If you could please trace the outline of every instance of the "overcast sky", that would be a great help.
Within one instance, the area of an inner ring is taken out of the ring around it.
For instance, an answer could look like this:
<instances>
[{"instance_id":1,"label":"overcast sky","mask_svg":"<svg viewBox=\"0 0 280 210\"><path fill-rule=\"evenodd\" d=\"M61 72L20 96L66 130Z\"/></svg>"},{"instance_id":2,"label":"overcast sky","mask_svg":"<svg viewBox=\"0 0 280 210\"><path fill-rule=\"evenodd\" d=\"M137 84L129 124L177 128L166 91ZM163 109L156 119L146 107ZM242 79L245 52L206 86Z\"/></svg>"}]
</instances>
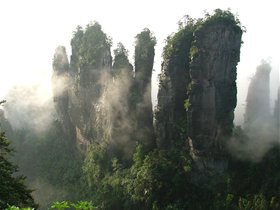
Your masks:
<instances>
[{"instance_id":1,"label":"overcast sky","mask_svg":"<svg viewBox=\"0 0 280 210\"><path fill-rule=\"evenodd\" d=\"M70 40L77 25L84 27L91 21L98 21L106 34L112 38L114 44L122 42L130 52L130 58L133 63L134 36L147 26L154 34L158 41L154 66L153 87L153 98L156 98L156 86L157 76L160 70L162 47L167 36L178 29L177 23L185 14L197 18L203 16L203 10L210 12L217 8L225 9L230 8L234 14L238 14L241 22L248 30L243 36L244 43L241 49L241 60L238 66L238 90L237 123L242 120L242 115L249 81L261 59L271 58L273 69L271 76L273 87L271 92L274 97L279 79L279 55L280 37L279 28L280 12L277 0L256 1L226 0L174 0L170 1L164 0L142 0L138 1L130 0L72 0L2 0L0 4L0 25L1 29L0 38L0 99L3 99L8 89L15 85L23 84L40 83L47 97L50 93L50 78L52 70L52 59L55 48L59 45L66 46L68 55L71 55Z\"/></svg>"}]
</instances>

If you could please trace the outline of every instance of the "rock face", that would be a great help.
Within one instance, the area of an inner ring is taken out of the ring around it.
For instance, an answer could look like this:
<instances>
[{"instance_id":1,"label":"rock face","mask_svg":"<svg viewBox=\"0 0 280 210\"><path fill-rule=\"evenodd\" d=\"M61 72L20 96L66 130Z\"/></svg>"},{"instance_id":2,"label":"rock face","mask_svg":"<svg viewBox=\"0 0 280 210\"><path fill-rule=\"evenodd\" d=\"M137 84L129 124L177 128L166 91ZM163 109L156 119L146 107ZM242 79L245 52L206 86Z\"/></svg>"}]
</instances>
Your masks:
<instances>
[{"instance_id":1,"label":"rock face","mask_svg":"<svg viewBox=\"0 0 280 210\"><path fill-rule=\"evenodd\" d=\"M110 50L111 46L111 42L103 31L98 23L94 23L87 26L85 30L78 26L71 41L72 53L69 65L66 53L64 47L58 47L55 53L53 63L53 90L55 106L59 118L64 128L65 132L71 135L75 141L77 147L83 151L90 144L96 142L105 142L108 147L108 153L118 157L119 158L130 159L137 142L139 142L150 148L154 146L153 119L151 96L151 80L154 58L154 47L156 42L150 31L146 29L136 37L137 43L135 49L135 77L133 71L133 67L130 63L127 56L127 52L121 43L115 51L115 56L113 66L112 63L112 58Z\"/></svg>"},{"instance_id":2,"label":"rock face","mask_svg":"<svg viewBox=\"0 0 280 210\"><path fill-rule=\"evenodd\" d=\"M247 156L254 161L260 161L271 148L279 143L278 139L279 129L277 120L277 108L278 110L278 117L279 115L279 106L277 107L277 101L275 107L275 112L273 117L272 114L270 104L270 77L271 67L269 62L263 60L259 66L257 67L255 75L252 78L250 84L248 88L246 108L244 118L244 130L249 139L245 142L248 144L248 148Z\"/></svg>"},{"instance_id":3,"label":"rock face","mask_svg":"<svg viewBox=\"0 0 280 210\"><path fill-rule=\"evenodd\" d=\"M131 99L133 94L132 90L134 86L133 67L130 63L128 59L128 52L120 42L117 49L113 51L115 54L112 72L112 80L106 91L106 99L109 104L108 111L110 118L111 123L112 121L110 136L110 144L109 144L111 153L117 155L118 159L127 160L131 157L133 152L136 145L136 142L133 136L136 127L135 120L135 107L132 103Z\"/></svg>"},{"instance_id":4,"label":"rock face","mask_svg":"<svg viewBox=\"0 0 280 210\"><path fill-rule=\"evenodd\" d=\"M280 88L278 88L278 95L277 99L275 103L274 112L274 116L276 128L277 134L276 134L278 138L278 142L280 143Z\"/></svg>"},{"instance_id":5,"label":"rock face","mask_svg":"<svg viewBox=\"0 0 280 210\"><path fill-rule=\"evenodd\" d=\"M208 175L216 174L225 170L227 166L227 162L225 156L225 142L231 136L233 124L234 112L236 104L236 67L239 60L242 31L235 18L229 11L216 10L216 13L212 16L208 16L195 22L194 20L188 18L188 24L171 38L168 42L164 54L164 60L160 77L160 87L158 95L158 109L156 115L156 126L157 142L160 147L168 149L177 145L186 146L194 160L196 169Z\"/></svg>"},{"instance_id":6,"label":"rock face","mask_svg":"<svg viewBox=\"0 0 280 210\"><path fill-rule=\"evenodd\" d=\"M76 133L83 138L78 138L79 143L84 145L86 139L89 141L95 141L100 138L97 127L101 125L99 121L98 123L97 112L100 108L99 100L109 79L112 63L112 59L110 51L110 42L105 33L101 30L101 26L97 23L91 25L88 25L85 31L78 27L71 42L72 50L70 65L71 87L69 91L70 96L69 105L69 115L75 127Z\"/></svg>"},{"instance_id":7,"label":"rock face","mask_svg":"<svg viewBox=\"0 0 280 210\"><path fill-rule=\"evenodd\" d=\"M154 130L153 125L153 114L151 98L151 81L154 59L155 52L154 48L156 41L149 30L150 29L145 29L141 33L136 36L135 57L135 91L136 95L135 99L136 113L136 131L135 135L137 140L142 143L148 148L154 148L155 146Z\"/></svg>"},{"instance_id":8,"label":"rock face","mask_svg":"<svg viewBox=\"0 0 280 210\"><path fill-rule=\"evenodd\" d=\"M169 39L166 47L164 48L162 68L159 80L158 105L155 113L156 121L156 128L157 144L160 148L167 149L186 139L187 115L184 105L187 95L186 88L190 82L189 67L189 53L192 41L193 41L193 25L188 25L178 32L171 38Z\"/></svg>"},{"instance_id":9,"label":"rock face","mask_svg":"<svg viewBox=\"0 0 280 210\"><path fill-rule=\"evenodd\" d=\"M66 78L66 89L54 90L57 111L61 117L72 124L75 138L78 145L85 145L95 142L106 141L109 145L109 151L126 159L126 150L132 151L137 142L142 143L148 151L157 146L162 149L169 149L175 147L183 147L188 150L194 159L196 169L211 174L222 171L226 168L226 160L224 156L224 148L225 142L231 135L233 124L233 114L236 103L236 66L239 60L242 31L231 12L217 10L215 15L194 21L188 18L188 24L170 38L164 50L157 109L156 114L155 133L153 125L153 115L151 97L151 79L155 52L154 47L157 42L149 30L145 29L136 36L135 57L135 71L133 76L133 66L129 63L126 49L120 44L115 52L113 67L110 49L111 43L98 23L90 25L84 30L78 27L71 42L72 52L69 71L67 57L64 48L58 48L54 61L54 83L56 78Z\"/></svg>"},{"instance_id":10,"label":"rock face","mask_svg":"<svg viewBox=\"0 0 280 210\"><path fill-rule=\"evenodd\" d=\"M97 23L94 23L87 26L86 30L82 30L82 28L78 27L71 41L72 53L69 66L68 59L64 47L58 47L56 50L53 61L53 74L52 81L55 106L58 116L62 123L65 133L70 134L71 138L75 141L77 147L82 150L87 145L91 142L95 141L100 138L100 134L104 131L100 131L101 122L98 122L98 115L100 115L100 99L103 93L111 72L112 60L110 49L110 42L105 33L101 30L101 26Z\"/></svg>"},{"instance_id":11,"label":"rock face","mask_svg":"<svg viewBox=\"0 0 280 210\"><path fill-rule=\"evenodd\" d=\"M265 61L261 61L263 62L258 66L255 74L250 83L248 90L247 97L247 101L244 119L244 126L246 130L250 132L251 129L258 130L255 128L262 126L270 120L270 76L271 68L270 64Z\"/></svg>"},{"instance_id":12,"label":"rock face","mask_svg":"<svg viewBox=\"0 0 280 210\"><path fill-rule=\"evenodd\" d=\"M70 119L68 106L69 108L69 95L68 91L70 86L69 67L69 63L65 47L61 46L60 46L56 48L53 60L53 70L52 81L53 97L55 109L59 119L61 120L61 123L65 133L70 134L72 140L74 138L75 134L73 131L73 125Z\"/></svg>"},{"instance_id":13,"label":"rock face","mask_svg":"<svg viewBox=\"0 0 280 210\"><path fill-rule=\"evenodd\" d=\"M187 111L189 123L189 142L192 155L197 164L198 168L210 173L215 172L223 172L227 166L227 162L223 155L226 141L231 135L233 126L234 112L236 105L236 95L237 91L236 84L236 67L239 60L242 31L235 21L221 18L215 21L207 20L194 34L194 42L191 51L191 57L190 72L191 82L188 88L188 99L189 106Z\"/></svg>"}]
</instances>

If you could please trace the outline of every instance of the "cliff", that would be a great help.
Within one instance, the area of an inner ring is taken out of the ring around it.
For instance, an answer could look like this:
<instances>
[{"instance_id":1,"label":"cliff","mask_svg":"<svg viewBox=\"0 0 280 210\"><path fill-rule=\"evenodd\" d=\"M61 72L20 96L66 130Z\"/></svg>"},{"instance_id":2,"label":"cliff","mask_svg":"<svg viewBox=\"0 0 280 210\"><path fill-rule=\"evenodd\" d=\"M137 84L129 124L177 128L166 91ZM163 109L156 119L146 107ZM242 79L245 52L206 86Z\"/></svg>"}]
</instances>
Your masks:
<instances>
[{"instance_id":1,"label":"cliff","mask_svg":"<svg viewBox=\"0 0 280 210\"><path fill-rule=\"evenodd\" d=\"M209 174L219 172L223 172L227 167L227 159L224 157L225 153L225 145L232 132L235 106L237 101L236 96L237 90L236 86L237 64L239 61L242 31L232 14L226 12L216 11L216 14L209 18L198 27L194 34L194 41L191 50L190 74L191 80L188 90L188 96L187 100L188 104L187 109L189 133L189 143L191 155L197 164L198 168Z\"/></svg>"},{"instance_id":2,"label":"cliff","mask_svg":"<svg viewBox=\"0 0 280 210\"><path fill-rule=\"evenodd\" d=\"M280 88L278 88L278 95L277 99L275 103L274 112L275 125L277 133L276 131L277 134L276 134L278 138L278 142L280 143Z\"/></svg>"},{"instance_id":3,"label":"cliff","mask_svg":"<svg viewBox=\"0 0 280 210\"><path fill-rule=\"evenodd\" d=\"M257 67L255 75L252 78L248 90L246 102L246 108L244 118L244 126L247 131L254 130L259 127L269 122L270 118L270 76L271 68L270 64L265 61L261 61L263 62Z\"/></svg>"},{"instance_id":4,"label":"cliff","mask_svg":"<svg viewBox=\"0 0 280 210\"><path fill-rule=\"evenodd\" d=\"M168 41L163 54L164 60L162 66L162 71L160 77L160 84L158 96L158 106L156 116L156 126L157 142L159 146L166 149L176 146L186 147L189 151L195 163L195 169L208 175L211 175L222 172L227 168L227 161L225 157L225 145L231 134L233 126L234 111L236 104L236 67L239 60L242 31L237 20L229 11L216 10L214 15L196 20L188 19L186 25L177 33L171 37Z\"/></svg>"},{"instance_id":5,"label":"cliff","mask_svg":"<svg viewBox=\"0 0 280 210\"><path fill-rule=\"evenodd\" d=\"M154 47L156 42L150 31L146 29L136 36L135 57L135 72L133 72L133 68L128 59L128 52L120 42L115 52L114 62L111 55L111 41L103 31L98 23L94 23L87 26L85 30L78 26L71 41L72 53L69 65L66 53L64 47L57 47L53 61L53 78L52 78L55 107L65 132L71 135L80 151L83 150L92 143L105 143L108 154L112 156L116 156L120 159L130 159L137 142L141 143L149 148L153 148L155 144L153 125L153 117L151 97L151 79L154 60Z\"/></svg>"},{"instance_id":6,"label":"cliff","mask_svg":"<svg viewBox=\"0 0 280 210\"><path fill-rule=\"evenodd\" d=\"M195 20L188 18L185 26L181 26L180 31L169 38L163 54L162 72L160 76L160 83L156 116L155 131L153 125L153 115L151 99L151 79L155 52L154 48L156 41L149 29L145 29L136 36L135 57L135 73L127 57L127 52L121 43L115 51L115 56L113 66L110 50L111 45L110 41L98 23L88 25L85 31L78 27L71 42L72 50L69 71L65 49L61 48L62 53L56 52L54 63L54 77L66 77L67 91L62 88L60 92L54 91L57 110L62 118L69 120L73 126L77 144L83 146L95 142L105 142L109 144L108 152L124 159L131 156L137 142L143 144L148 152L157 146L162 149L170 149L175 147L184 148L190 153L196 164L196 169L212 173L224 171L226 167L225 150L224 146L231 135L233 124L233 114L236 103L236 66L239 60L242 31L234 16L228 11L217 10L213 16L207 16L203 19ZM64 116L69 115L69 119Z\"/></svg>"},{"instance_id":7,"label":"cliff","mask_svg":"<svg viewBox=\"0 0 280 210\"><path fill-rule=\"evenodd\" d=\"M105 87L109 79L112 63L112 59L110 51L111 46L110 41L102 30L100 25L97 23L87 25L85 30L78 26L71 41L72 53L69 64L67 55L64 47L61 46L56 49L53 61L53 74L52 78L54 101L55 106L58 117L61 122L65 132L75 143L78 148L82 150L91 142L99 140L103 134L103 130L100 129L100 122L98 122L98 115L100 115L100 99L105 89Z\"/></svg>"},{"instance_id":8,"label":"cliff","mask_svg":"<svg viewBox=\"0 0 280 210\"><path fill-rule=\"evenodd\" d=\"M70 87L70 86L69 63L65 47L61 46L60 46L56 48L53 60L53 70L52 81L53 99L56 112L58 114L58 118L61 122L61 124L65 134L68 134L70 139L74 141L75 135L74 128L69 115L69 93L68 91Z\"/></svg>"},{"instance_id":9,"label":"cliff","mask_svg":"<svg viewBox=\"0 0 280 210\"><path fill-rule=\"evenodd\" d=\"M110 116L111 127L109 147L110 152L118 157L118 159L127 160L131 158L135 147L136 143L134 136L136 125L135 120L135 107L132 103L133 89L135 81L133 75L133 68L132 64L128 61L128 52L123 45L124 44L119 43L117 49L114 50L114 60L112 68L112 79L107 89L106 94L106 103L109 104L108 109L108 116Z\"/></svg>"},{"instance_id":10,"label":"cliff","mask_svg":"<svg viewBox=\"0 0 280 210\"><path fill-rule=\"evenodd\" d=\"M157 139L157 144L160 148L167 149L177 144L179 144L186 140L187 114L184 105L187 95L186 88L190 82L189 67L190 58L189 53L193 38L194 24L189 24L167 40L167 44L164 49L163 56L164 60L162 63L162 68L161 73L159 76L158 104L155 113L156 122L155 124L155 128Z\"/></svg>"},{"instance_id":11,"label":"cliff","mask_svg":"<svg viewBox=\"0 0 280 210\"><path fill-rule=\"evenodd\" d=\"M84 31L79 27L77 29L71 41L72 53L70 63L70 68L71 86L69 90L69 113L71 120L74 125L78 142L82 145L94 141L100 140L100 135L98 127L100 125L98 121L97 114L99 107L99 100L109 79L112 63L112 59L110 50L111 44L106 34L102 31L101 26L97 23L89 24Z\"/></svg>"},{"instance_id":12,"label":"cliff","mask_svg":"<svg viewBox=\"0 0 280 210\"><path fill-rule=\"evenodd\" d=\"M136 120L136 131L135 136L138 141L144 144L147 148L151 149L155 147L155 141L153 123L153 112L151 98L151 80L154 60L156 39L152 34L149 29L145 29L136 36L135 57L135 86L134 90L136 94L135 95Z\"/></svg>"}]
</instances>

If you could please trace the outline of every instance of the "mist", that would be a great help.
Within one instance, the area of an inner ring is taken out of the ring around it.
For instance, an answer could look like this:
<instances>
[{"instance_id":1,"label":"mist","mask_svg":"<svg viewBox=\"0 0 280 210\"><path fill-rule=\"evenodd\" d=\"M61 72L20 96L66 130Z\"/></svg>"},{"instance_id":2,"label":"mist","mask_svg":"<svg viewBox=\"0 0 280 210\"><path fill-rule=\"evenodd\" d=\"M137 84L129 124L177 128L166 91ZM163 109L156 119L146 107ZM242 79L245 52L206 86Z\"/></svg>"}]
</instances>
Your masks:
<instances>
[{"instance_id":1,"label":"mist","mask_svg":"<svg viewBox=\"0 0 280 210\"><path fill-rule=\"evenodd\" d=\"M242 124L243 130L240 128L237 129L235 134L236 136L231 139L229 143L229 149L233 155L241 159L257 162L262 160L269 150L280 143L279 138L279 127L276 122L278 117L275 113L279 110L277 100L277 95L272 98L271 93L272 91L277 93L278 88L275 84L271 87L271 76L272 68L270 60L262 60L260 64L257 66L255 74L251 78L247 93L246 103L244 117L244 121Z\"/></svg>"},{"instance_id":2,"label":"mist","mask_svg":"<svg viewBox=\"0 0 280 210\"><path fill-rule=\"evenodd\" d=\"M0 42L3 47L1 68L3 72L0 81L0 100L6 100L0 111L0 120L10 125L12 131L15 135L10 138L16 149L15 161L19 166L21 172L28 177L27 184L34 189L33 195L43 208L47 208L53 201L77 199L84 200L94 200L107 194L110 201L120 196L122 201L126 199L125 195L130 194L136 198L144 198L161 195L162 186L167 188L167 197L172 199L170 185L180 192L177 196L184 195L183 204L187 198L191 200L203 187L196 187L189 177L194 176L195 165L189 155L188 146L183 146L175 136L173 146L163 151L156 144L157 138L153 122L155 113L152 108L157 106L157 96L159 83L158 76L162 68L164 57L162 53L167 41L179 28L177 21L188 13L194 17L200 17L204 9L232 7L233 11L240 14L240 22L247 28L241 48L240 61L237 67L237 105L235 112L233 134L226 144L226 149L233 157L234 161L238 159L250 164L261 162L272 149L280 145L279 124L279 103L280 99L278 51L274 46L278 46L279 35L275 30L278 11L273 3L256 3L256 8L251 13L251 6L246 8L246 3L218 1L214 3L182 1L156 3L145 1L135 6L132 2L126 2L126 6L119 2L115 2L109 7L107 2L93 2L87 1L80 4L64 1L56 3L18 3L20 10L8 3L9 9L16 9L17 14L6 14L0 19L8 21L3 25L7 30ZM167 123L163 129L176 127L180 136L184 136L192 125L184 121L180 126ZM143 28L148 37L135 41L135 34ZM209 150L209 154L225 160L231 164L227 154L213 153ZM226 190L218 194L216 203L223 202L221 196L229 194ZM111 51L119 41L123 41L128 50L122 44L118 44L114 59ZM151 189L145 190L150 183L144 179L151 180ZM137 145L143 146L143 151L137 151ZM99 20L103 27L96 22L92 24L91 20ZM205 98L205 108L209 105L208 98ZM97 182L95 187L91 187L90 181ZM86 27L77 26L77 31L72 31L79 23ZM226 125L231 132L232 122ZM259 192L248 192L252 197ZM213 115L218 116L219 106ZM259 63L260 58L272 57L264 60ZM214 184L209 184L211 189L216 189ZM129 191L125 191L124 186L130 186ZM203 118L200 124L209 122ZM205 195L214 192L207 189ZM236 196L244 196L236 190ZM30 10L34 4L36 12ZM242 197L234 197L234 202ZM213 129L209 125L209 134ZM153 191L154 184L158 191ZM154 201L153 205L162 204ZM19 36L19 31L25 32ZM220 51L218 56L224 54Z\"/></svg>"},{"instance_id":3,"label":"mist","mask_svg":"<svg viewBox=\"0 0 280 210\"><path fill-rule=\"evenodd\" d=\"M18 130L22 129L35 131L35 133L39 133L44 131L48 129L50 124L54 118L54 107L52 95L45 92L45 90L39 85L23 85L21 86L16 86L9 90L5 98L6 102L3 107L5 116L10 123L13 129Z\"/></svg>"},{"instance_id":4,"label":"mist","mask_svg":"<svg viewBox=\"0 0 280 210\"><path fill-rule=\"evenodd\" d=\"M121 69L119 74L112 78L111 82L109 82L104 92L101 96L98 103L98 107L97 123L101 125L103 132L108 133L108 144L110 153L117 153L122 154L123 158L127 159L131 157L135 147L136 142L131 140L133 137L133 133L135 130L135 118L131 110L131 102L129 101L127 96L131 94L130 91L132 87L133 83L132 72L128 69ZM103 120L108 119L108 122Z\"/></svg>"}]
</instances>

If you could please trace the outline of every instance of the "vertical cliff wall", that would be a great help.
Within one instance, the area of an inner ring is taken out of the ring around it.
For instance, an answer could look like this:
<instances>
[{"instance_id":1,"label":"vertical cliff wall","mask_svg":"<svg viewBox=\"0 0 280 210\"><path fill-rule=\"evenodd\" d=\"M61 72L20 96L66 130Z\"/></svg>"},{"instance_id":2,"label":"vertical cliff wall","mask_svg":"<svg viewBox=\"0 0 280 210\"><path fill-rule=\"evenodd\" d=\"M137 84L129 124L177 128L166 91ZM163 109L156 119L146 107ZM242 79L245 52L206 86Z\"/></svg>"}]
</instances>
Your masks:
<instances>
[{"instance_id":1,"label":"vertical cliff wall","mask_svg":"<svg viewBox=\"0 0 280 210\"><path fill-rule=\"evenodd\" d=\"M254 161L260 161L266 154L271 148L278 144L278 140L279 128L277 128L277 104L275 107L275 116L272 116L272 113L270 103L270 77L271 67L269 62L263 60L259 66L257 67L255 75L251 79L248 89L245 114L244 117L244 130L248 137L247 141L243 142L244 157L250 159Z\"/></svg>"},{"instance_id":2,"label":"vertical cliff wall","mask_svg":"<svg viewBox=\"0 0 280 210\"><path fill-rule=\"evenodd\" d=\"M137 142L144 144L148 148L154 148L155 144L153 125L153 117L151 97L151 81L154 59L154 48L156 41L149 30L146 29L136 36L135 57L135 72L133 72L133 68L128 59L128 52L121 43L114 52L115 56L113 66L110 49L111 45L111 41L103 31L98 23L87 25L85 30L78 26L71 41L72 53L69 65L66 53L64 47L58 47L55 53L53 63L53 91L56 110L66 132L70 133L76 141L76 145L82 150L87 147L90 143L97 142L106 142L108 148L108 154L126 159L130 158Z\"/></svg>"},{"instance_id":3,"label":"vertical cliff wall","mask_svg":"<svg viewBox=\"0 0 280 210\"><path fill-rule=\"evenodd\" d=\"M158 96L158 105L156 113L156 129L157 143L159 147L167 149L177 146L186 146L195 161L195 168L209 174L224 171L227 166L225 155L225 145L227 140L231 135L232 131L237 89L236 88L236 67L239 60L242 31L238 21L230 11L216 10L214 16L206 15L204 19L195 20L188 18L185 25L175 34L168 39L163 56L164 60L162 66Z\"/></svg>"},{"instance_id":4,"label":"vertical cliff wall","mask_svg":"<svg viewBox=\"0 0 280 210\"><path fill-rule=\"evenodd\" d=\"M128 52L123 45L119 42L117 49L114 50L114 59L112 71L112 79L107 89L106 94L107 102L109 106L108 113L111 122L110 143L109 141L110 152L115 155L122 160L127 160L131 158L135 147L136 143L134 136L135 130L135 106L133 106L131 100L133 95L133 91L132 91L134 83L133 71L133 67L128 58Z\"/></svg>"},{"instance_id":5,"label":"vertical cliff wall","mask_svg":"<svg viewBox=\"0 0 280 210\"><path fill-rule=\"evenodd\" d=\"M278 88L278 95L277 99L275 103L274 112L274 117L276 130L276 134L278 138L278 142L280 143L280 88Z\"/></svg>"},{"instance_id":6,"label":"vertical cliff wall","mask_svg":"<svg viewBox=\"0 0 280 210\"><path fill-rule=\"evenodd\" d=\"M257 68L255 75L252 78L248 90L246 102L246 107L244 119L244 127L249 133L251 129L258 130L255 128L262 126L270 120L270 76L271 68L270 64L263 60L262 62Z\"/></svg>"},{"instance_id":7,"label":"vertical cliff wall","mask_svg":"<svg viewBox=\"0 0 280 210\"><path fill-rule=\"evenodd\" d=\"M185 141L187 130L187 114L184 106L187 95L187 87L190 81L189 66L190 59L189 52L193 39L194 23L190 23L167 40L167 44L164 49L162 67L159 77L158 105L155 112L156 123L155 124L155 128L157 139L157 144L160 148L167 149L177 144L178 145Z\"/></svg>"},{"instance_id":8,"label":"vertical cliff wall","mask_svg":"<svg viewBox=\"0 0 280 210\"><path fill-rule=\"evenodd\" d=\"M57 113L62 115L61 118L63 118L67 115L68 107L68 103L69 95L68 97L69 79L69 64L65 48L66 47L60 46L56 48L53 60L53 70L52 81L53 97L55 102L55 106Z\"/></svg>"},{"instance_id":9,"label":"vertical cliff wall","mask_svg":"<svg viewBox=\"0 0 280 210\"><path fill-rule=\"evenodd\" d=\"M194 41L191 50L191 55L190 72L191 82L188 88L188 105L187 109L189 130L189 142L191 154L196 163L198 169L201 169L210 174L214 172L222 172L227 166L227 162L224 156L225 143L230 136L233 128L234 111L236 104L236 95L237 91L236 86L236 67L239 60L242 31L237 24L233 15L227 12L216 11L216 14L209 18L198 27L194 34Z\"/></svg>"},{"instance_id":10,"label":"vertical cliff wall","mask_svg":"<svg viewBox=\"0 0 280 210\"><path fill-rule=\"evenodd\" d=\"M136 36L135 57L135 89L134 87L135 95L136 119L136 131L135 135L138 141L144 144L147 148L151 148L155 147L154 131L153 124L153 113L151 97L151 79L153 68L155 51L154 47L156 43L156 39L153 36L149 29L145 29Z\"/></svg>"},{"instance_id":11,"label":"vertical cliff wall","mask_svg":"<svg viewBox=\"0 0 280 210\"><path fill-rule=\"evenodd\" d=\"M69 67L69 63L65 48L66 47L60 46L56 48L53 60L53 70L52 81L53 97L55 109L57 114L58 114L58 118L61 122L64 132L69 135L69 136L73 141L75 138L75 134L73 125L70 119L69 112L69 93L68 91L70 87Z\"/></svg>"},{"instance_id":12,"label":"vertical cliff wall","mask_svg":"<svg viewBox=\"0 0 280 210\"><path fill-rule=\"evenodd\" d=\"M70 97L69 104L69 113L76 130L78 140L83 144L86 140L93 141L99 139L98 134L100 122L98 122L97 113L100 107L99 100L109 79L112 63L112 59L110 50L111 44L106 34L102 31L101 26L97 23L86 26L88 27L84 30L78 27L71 41L72 53L70 63L71 89L70 87L69 92Z\"/></svg>"}]
</instances>

